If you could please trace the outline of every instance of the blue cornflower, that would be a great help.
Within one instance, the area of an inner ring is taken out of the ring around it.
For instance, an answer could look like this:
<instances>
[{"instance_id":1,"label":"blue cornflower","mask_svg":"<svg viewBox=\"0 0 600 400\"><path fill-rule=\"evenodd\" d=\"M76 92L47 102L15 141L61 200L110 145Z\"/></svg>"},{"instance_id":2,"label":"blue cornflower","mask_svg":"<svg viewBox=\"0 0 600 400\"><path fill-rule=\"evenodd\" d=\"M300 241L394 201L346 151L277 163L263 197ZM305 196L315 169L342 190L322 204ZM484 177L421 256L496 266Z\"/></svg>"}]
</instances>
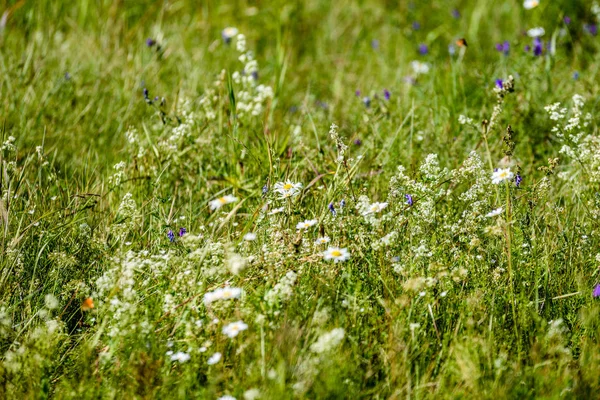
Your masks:
<instances>
[{"instance_id":1,"label":"blue cornflower","mask_svg":"<svg viewBox=\"0 0 600 400\"><path fill-rule=\"evenodd\" d=\"M167 233L167 235L170 241L173 242L174 242L175 238L175 236L172 230L170 228Z\"/></svg>"},{"instance_id":2,"label":"blue cornflower","mask_svg":"<svg viewBox=\"0 0 600 400\"><path fill-rule=\"evenodd\" d=\"M571 18L569 16L565 16L563 19L564 23L567 25L569 25L571 22Z\"/></svg>"},{"instance_id":3,"label":"blue cornflower","mask_svg":"<svg viewBox=\"0 0 600 400\"><path fill-rule=\"evenodd\" d=\"M363 145L362 144L362 140L357 138L358 139L356 139L352 142L357 146Z\"/></svg>"},{"instance_id":4,"label":"blue cornflower","mask_svg":"<svg viewBox=\"0 0 600 400\"><path fill-rule=\"evenodd\" d=\"M451 13L453 18L458 19L462 16L461 15L458 9L453 9Z\"/></svg>"},{"instance_id":5,"label":"blue cornflower","mask_svg":"<svg viewBox=\"0 0 600 400\"><path fill-rule=\"evenodd\" d=\"M330 202L328 206L329 211L330 211L333 216L336 216L337 213L334 206L333 202Z\"/></svg>"},{"instance_id":6,"label":"blue cornflower","mask_svg":"<svg viewBox=\"0 0 600 400\"><path fill-rule=\"evenodd\" d=\"M265 184L262 188L262 193L264 197L267 194L269 189L267 184Z\"/></svg>"},{"instance_id":7,"label":"blue cornflower","mask_svg":"<svg viewBox=\"0 0 600 400\"><path fill-rule=\"evenodd\" d=\"M340 208L344 208L346 205L346 203L344 199L343 198L340 202Z\"/></svg>"},{"instance_id":8,"label":"blue cornflower","mask_svg":"<svg viewBox=\"0 0 600 400\"><path fill-rule=\"evenodd\" d=\"M358 88L355 92L356 97L360 97L361 96L361 92Z\"/></svg>"},{"instance_id":9,"label":"blue cornflower","mask_svg":"<svg viewBox=\"0 0 600 400\"><path fill-rule=\"evenodd\" d=\"M412 24L412 28L415 30L419 30L421 27L420 23L418 21L414 21Z\"/></svg>"},{"instance_id":10,"label":"blue cornflower","mask_svg":"<svg viewBox=\"0 0 600 400\"><path fill-rule=\"evenodd\" d=\"M495 82L495 84L498 88L502 89L503 87L503 80L501 79L496 79Z\"/></svg>"},{"instance_id":11,"label":"blue cornflower","mask_svg":"<svg viewBox=\"0 0 600 400\"><path fill-rule=\"evenodd\" d=\"M534 40L534 44L533 51L535 56L539 56L542 55L543 51L543 44L542 40L538 37L537 36Z\"/></svg>"},{"instance_id":12,"label":"blue cornflower","mask_svg":"<svg viewBox=\"0 0 600 400\"><path fill-rule=\"evenodd\" d=\"M420 44L418 48L418 50L419 54L423 55L427 55L428 53L428 46L425 44Z\"/></svg>"},{"instance_id":13,"label":"blue cornflower","mask_svg":"<svg viewBox=\"0 0 600 400\"><path fill-rule=\"evenodd\" d=\"M495 46L497 51L500 52L501 52L505 55L508 55L510 50L510 43L507 41L502 42L504 43L499 43Z\"/></svg>"},{"instance_id":14,"label":"blue cornflower","mask_svg":"<svg viewBox=\"0 0 600 400\"><path fill-rule=\"evenodd\" d=\"M389 90L388 89L384 89L384 92L383 90L385 100L389 101L390 99L391 94Z\"/></svg>"},{"instance_id":15,"label":"blue cornflower","mask_svg":"<svg viewBox=\"0 0 600 400\"><path fill-rule=\"evenodd\" d=\"M576 70L573 74L573 78L574 80L578 80L580 76L579 72L577 71Z\"/></svg>"}]
</instances>

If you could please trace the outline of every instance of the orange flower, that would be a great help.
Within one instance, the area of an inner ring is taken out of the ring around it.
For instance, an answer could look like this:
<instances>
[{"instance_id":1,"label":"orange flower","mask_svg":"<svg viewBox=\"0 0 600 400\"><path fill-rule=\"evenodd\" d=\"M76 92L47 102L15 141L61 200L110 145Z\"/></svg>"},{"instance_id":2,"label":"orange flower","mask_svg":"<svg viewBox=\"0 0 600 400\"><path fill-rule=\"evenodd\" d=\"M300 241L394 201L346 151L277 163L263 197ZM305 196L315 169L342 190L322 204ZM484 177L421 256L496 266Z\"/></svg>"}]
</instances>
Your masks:
<instances>
[{"instance_id":1,"label":"orange flower","mask_svg":"<svg viewBox=\"0 0 600 400\"><path fill-rule=\"evenodd\" d=\"M81 310L84 311L89 311L93 309L94 307L94 303L92 298L91 297L87 297L83 302L81 306Z\"/></svg>"}]
</instances>

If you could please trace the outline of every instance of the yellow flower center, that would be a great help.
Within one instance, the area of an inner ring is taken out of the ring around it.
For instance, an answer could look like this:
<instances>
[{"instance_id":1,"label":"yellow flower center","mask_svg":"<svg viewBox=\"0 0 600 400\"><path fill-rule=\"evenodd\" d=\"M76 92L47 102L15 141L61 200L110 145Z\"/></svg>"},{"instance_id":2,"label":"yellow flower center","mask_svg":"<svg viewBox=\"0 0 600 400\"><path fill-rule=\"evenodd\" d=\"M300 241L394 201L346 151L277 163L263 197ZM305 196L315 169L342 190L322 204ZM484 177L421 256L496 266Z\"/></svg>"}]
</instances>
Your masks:
<instances>
[{"instance_id":1,"label":"yellow flower center","mask_svg":"<svg viewBox=\"0 0 600 400\"><path fill-rule=\"evenodd\" d=\"M284 190L289 190L293 188L293 184L289 183L286 183L283 187Z\"/></svg>"},{"instance_id":2,"label":"yellow flower center","mask_svg":"<svg viewBox=\"0 0 600 400\"><path fill-rule=\"evenodd\" d=\"M339 257L343 254L338 250L333 250L331 253L332 256L335 257Z\"/></svg>"},{"instance_id":3,"label":"yellow flower center","mask_svg":"<svg viewBox=\"0 0 600 400\"><path fill-rule=\"evenodd\" d=\"M222 197L218 199L219 203L224 204L226 204L227 200L226 201L225 197Z\"/></svg>"}]
</instances>

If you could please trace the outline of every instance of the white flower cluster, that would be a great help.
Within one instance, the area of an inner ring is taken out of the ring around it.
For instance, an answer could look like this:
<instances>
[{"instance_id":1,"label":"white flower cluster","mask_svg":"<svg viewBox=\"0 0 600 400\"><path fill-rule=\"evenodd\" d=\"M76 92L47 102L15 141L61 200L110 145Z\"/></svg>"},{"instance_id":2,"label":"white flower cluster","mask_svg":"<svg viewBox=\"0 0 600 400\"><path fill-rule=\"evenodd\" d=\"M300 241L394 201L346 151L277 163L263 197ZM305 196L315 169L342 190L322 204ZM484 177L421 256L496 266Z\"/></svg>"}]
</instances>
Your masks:
<instances>
[{"instance_id":1,"label":"white flower cluster","mask_svg":"<svg viewBox=\"0 0 600 400\"><path fill-rule=\"evenodd\" d=\"M264 298L267 303L272 306L280 302L286 301L290 299L293 293L293 287L295 283L297 278L297 274L293 271L288 271L279 281L273 288L269 290L265 293Z\"/></svg>"}]
</instances>

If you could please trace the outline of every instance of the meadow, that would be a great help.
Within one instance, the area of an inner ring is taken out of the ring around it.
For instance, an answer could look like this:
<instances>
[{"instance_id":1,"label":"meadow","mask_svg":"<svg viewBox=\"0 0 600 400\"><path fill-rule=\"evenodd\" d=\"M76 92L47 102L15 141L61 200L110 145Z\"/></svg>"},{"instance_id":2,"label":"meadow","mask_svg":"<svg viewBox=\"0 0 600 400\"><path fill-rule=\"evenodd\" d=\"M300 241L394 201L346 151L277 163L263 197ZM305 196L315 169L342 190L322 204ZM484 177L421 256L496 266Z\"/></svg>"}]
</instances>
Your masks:
<instances>
[{"instance_id":1,"label":"meadow","mask_svg":"<svg viewBox=\"0 0 600 400\"><path fill-rule=\"evenodd\" d=\"M598 130L600 71L600 2L566 0L288 1L97 0L99 1L0 1L0 399L499 399L600 399L600 136Z\"/></svg>"}]
</instances>

